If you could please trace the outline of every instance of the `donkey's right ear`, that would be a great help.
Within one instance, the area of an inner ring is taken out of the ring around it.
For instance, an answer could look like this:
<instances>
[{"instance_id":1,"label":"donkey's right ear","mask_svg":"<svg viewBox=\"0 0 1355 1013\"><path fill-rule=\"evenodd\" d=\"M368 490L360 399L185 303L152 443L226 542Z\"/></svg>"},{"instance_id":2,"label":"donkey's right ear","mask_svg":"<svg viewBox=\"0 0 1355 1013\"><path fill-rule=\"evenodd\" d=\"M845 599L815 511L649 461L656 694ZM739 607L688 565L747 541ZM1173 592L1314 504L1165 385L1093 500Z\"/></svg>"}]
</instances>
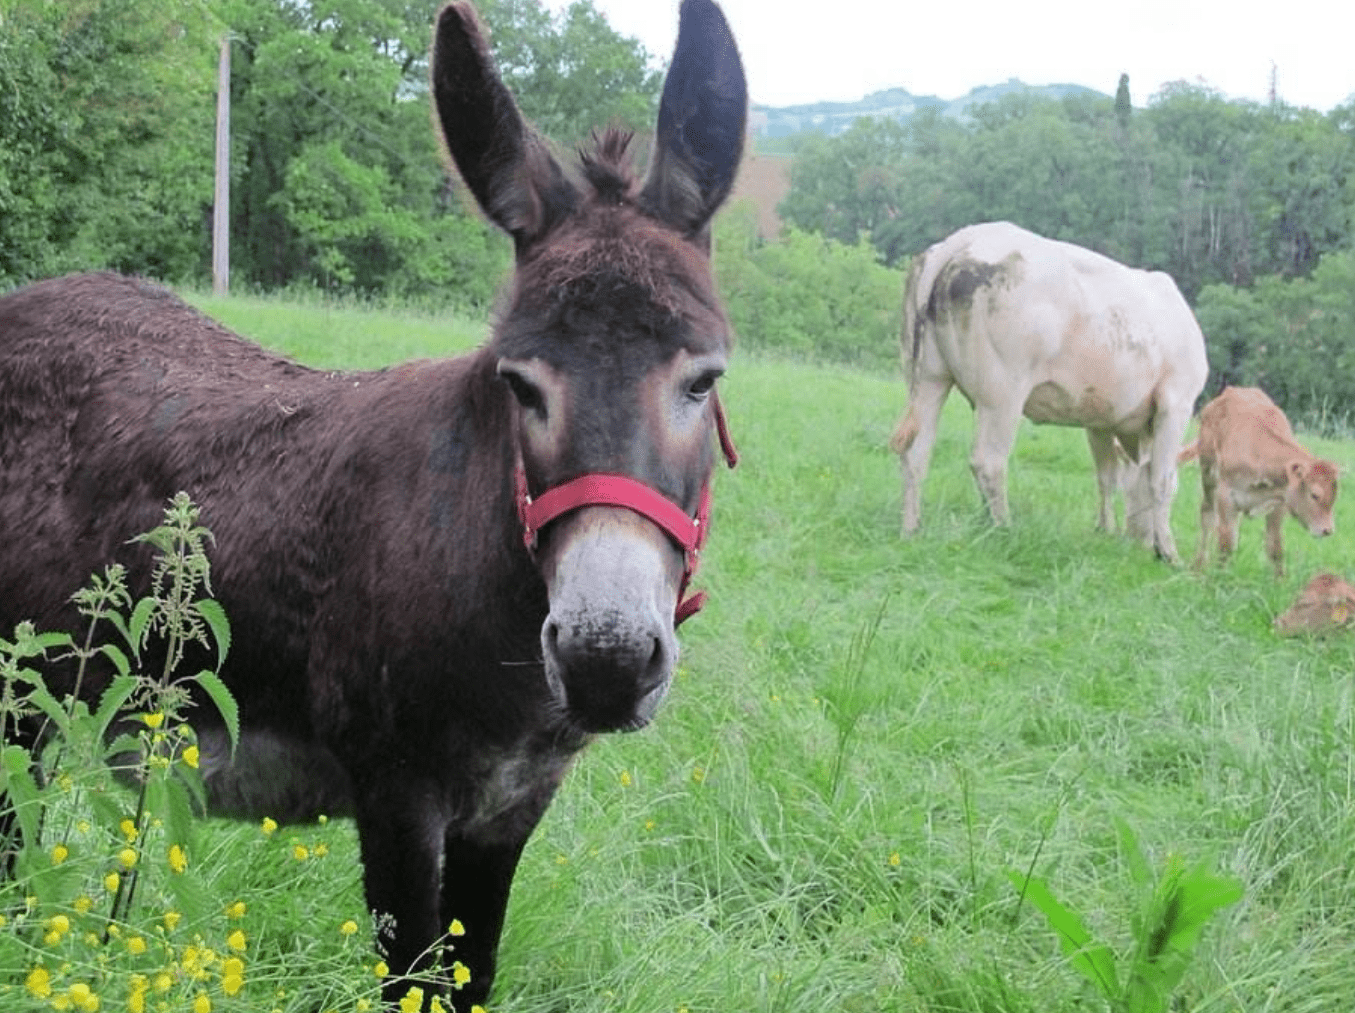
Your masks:
<instances>
[{"instance_id":1,"label":"donkey's right ear","mask_svg":"<svg viewBox=\"0 0 1355 1013\"><path fill-rule=\"evenodd\" d=\"M435 25L431 59L431 88L435 112L445 145L460 174L488 217L513 237L519 256L547 233L556 222L572 211L579 197L543 140L524 121L514 100L501 79L488 46L485 30L470 0L455 0L440 11Z\"/></svg>"}]
</instances>

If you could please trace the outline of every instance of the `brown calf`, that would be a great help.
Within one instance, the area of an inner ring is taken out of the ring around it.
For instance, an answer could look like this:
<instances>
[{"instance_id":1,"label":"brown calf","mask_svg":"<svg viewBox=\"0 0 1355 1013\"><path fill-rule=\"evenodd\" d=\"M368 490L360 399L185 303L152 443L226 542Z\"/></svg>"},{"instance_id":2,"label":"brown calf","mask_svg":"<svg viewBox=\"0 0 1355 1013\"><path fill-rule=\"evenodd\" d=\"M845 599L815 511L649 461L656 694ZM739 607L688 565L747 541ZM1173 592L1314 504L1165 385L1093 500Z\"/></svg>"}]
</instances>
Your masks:
<instances>
[{"instance_id":1,"label":"brown calf","mask_svg":"<svg viewBox=\"0 0 1355 1013\"><path fill-rule=\"evenodd\" d=\"M1195 567L1203 568L1216 524L1219 560L1223 563L1235 548L1239 516L1267 512L1267 552L1278 578L1283 575L1282 525L1286 509L1305 525L1313 536L1324 537L1334 532L1333 507L1338 488L1336 464L1315 457L1297 443L1285 415L1261 389L1229 387L1201 410L1198 439L1179 454L1180 463L1199 457L1202 477L1201 532Z\"/></svg>"},{"instance_id":2,"label":"brown calf","mask_svg":"<svg viewBox=\"0 0 1355 1013\"><path fill-rule=\"evenodd\" d=\"M1290 608L1274 620L1274 628L1280 635L1320 634L1348 628L1355 623L1355 588L1335 574L1324 573L1316 576L1308 583Z\"/></svg>"}]
</instances>

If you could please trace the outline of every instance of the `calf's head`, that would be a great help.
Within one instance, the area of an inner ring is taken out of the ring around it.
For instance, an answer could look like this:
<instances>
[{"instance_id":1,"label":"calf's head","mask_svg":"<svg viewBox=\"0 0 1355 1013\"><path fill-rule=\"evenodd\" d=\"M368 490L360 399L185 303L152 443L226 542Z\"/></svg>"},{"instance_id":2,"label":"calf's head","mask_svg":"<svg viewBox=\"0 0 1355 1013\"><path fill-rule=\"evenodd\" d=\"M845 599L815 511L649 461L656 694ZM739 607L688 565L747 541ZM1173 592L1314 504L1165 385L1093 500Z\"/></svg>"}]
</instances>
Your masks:
<instances>
[{"instance_id":1,"label":"calf's head","mask_svg":"<svg viewBox=\"0 0 1355 1013\"><path fill-rule=\"evenodd\" d=\"M1307 584L1292 606L1274 620L1274 627L1280 635L1319 634L1346 628L1355 622L1355 588L1335 574L1318 574Z\"/></svg>"},{"instance_id":2,"label":"calf's head","mask_svg":"<svg viewBox=\"0 0 1355 1013\"><path fill-rule=\"evenodd\" d=\"M572 177L526 124L497 74L472 7L451 3L438 18L432 77L435 106L449 153L483 210L514 240L517 266L490 345L512 406L515 450L527 494L534 497L585 475L619 476L642 484L691 517L697 513L714 463L715 382L724 370L731 340L729 326L715 293L710 266L709 220L728 194L741 158L747 97L740 60L727 24L712 0L684 0L676 51L664 86L649 169L642 179L631 172L629 135L614 130L597 137ZM547 682L569 721L586 732L642 727L652 716L672 677L677 653L673 622L689 557L670 534L640 511L613 505L584 505L550 522L532 540L551 605L540 637Z\"/></svg>"},{"instance_id":3,"label":"calf's head","mask_svg":"<svg viewBox=\"0 0 1355 1013\"><path fill-rule=\"evenodd\" d=\"M1316 459L1307 461L1294 460L1288 465L1288 486L1286 492L1286 503L1291 513L1306 526L1312 535L1319 537L1330 535L1334 532L1333 508L1338 489L1337 470L1333 463L1323 460Z\"/></svg>"}]
</instances>

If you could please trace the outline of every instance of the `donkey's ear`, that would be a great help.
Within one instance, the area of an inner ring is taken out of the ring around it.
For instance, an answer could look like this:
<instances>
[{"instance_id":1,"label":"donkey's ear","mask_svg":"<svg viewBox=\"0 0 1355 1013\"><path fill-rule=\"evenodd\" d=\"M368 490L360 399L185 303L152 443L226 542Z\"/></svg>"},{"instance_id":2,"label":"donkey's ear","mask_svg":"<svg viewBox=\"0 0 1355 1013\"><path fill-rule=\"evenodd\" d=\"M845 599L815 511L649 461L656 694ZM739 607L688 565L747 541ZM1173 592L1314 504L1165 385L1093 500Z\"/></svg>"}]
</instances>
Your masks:
<instances>
[{"instance_id":1,"label":"donkey's ear","mask_svg":"<svg viewBox=\"0 0 1355 1013\"><path fill-rule=\"evenodd\" d=\"M457 0L441 9L435 25L431 62L431 87L435 111L446 148L465 182L488 217L513 237L519 254L547 233L553 224L573 210L578 194L539 136L524 121L510 92L502 82L488 47L486 33L470 0Z\"/></svg>"},{"instance_id":2,"label":"donkey's ear","mask_svg":"<svg viewBox=\"0 0 1355 1013\"><path fill-rule=\"evenodd\" d=\"M741 62L731 31L719 7L711 0L684 0L681 8L679 34L660 103L653 157L640 199L648 212L695 239L731 191L742 158L747 110L747 90Z\"/></svg>"}]
</instances>

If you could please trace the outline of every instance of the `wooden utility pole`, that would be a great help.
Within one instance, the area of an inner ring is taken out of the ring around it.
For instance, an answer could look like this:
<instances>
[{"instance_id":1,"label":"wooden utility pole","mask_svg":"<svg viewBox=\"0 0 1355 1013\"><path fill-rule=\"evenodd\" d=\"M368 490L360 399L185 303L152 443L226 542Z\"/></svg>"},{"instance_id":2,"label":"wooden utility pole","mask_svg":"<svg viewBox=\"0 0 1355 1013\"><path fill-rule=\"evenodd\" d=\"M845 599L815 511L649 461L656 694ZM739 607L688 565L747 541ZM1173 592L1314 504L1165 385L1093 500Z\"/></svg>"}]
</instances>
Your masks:
<instances>
[{"instance_id":1,"label":"wooden utility pole","mask_svg":"<svg viewBox=\"0 0 1355 1013\"><path fill-rule=\"evenodd\" d=\"M229 189L230 133L230 36L228 32L221 40L219 63L215 163L215 177L213 231L213 292L218 295L226 294L229 287L229 240L230 204Z\"/></svg>"}]
</instances>

